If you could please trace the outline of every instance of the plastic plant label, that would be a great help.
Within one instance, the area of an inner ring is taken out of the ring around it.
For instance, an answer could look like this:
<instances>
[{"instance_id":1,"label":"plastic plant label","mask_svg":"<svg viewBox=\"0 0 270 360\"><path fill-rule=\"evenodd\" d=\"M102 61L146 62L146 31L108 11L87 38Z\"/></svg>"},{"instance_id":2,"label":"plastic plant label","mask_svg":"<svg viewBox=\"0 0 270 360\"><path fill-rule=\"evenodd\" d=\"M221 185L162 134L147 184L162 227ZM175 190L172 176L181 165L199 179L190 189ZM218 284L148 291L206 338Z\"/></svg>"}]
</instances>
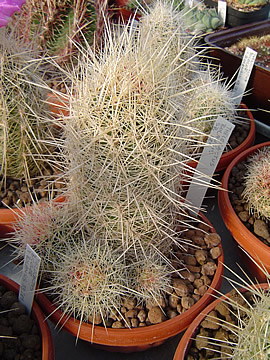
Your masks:
<instances>
[{"instance_id":1,"label":"plastic plant label","mask_svg":"<svg viewBox=\"0 0 270 360\"><path fill-rule=\"evenodd\" d=\"M251 74L252 69L254 65L257 54L258 53L254 50L248 47L246 47L245 53L244 53L235 84L234 88L235 104L240 104L248 82Z\"/></svg>"},{"instance_id":2,"label":"plastic plant label","mask_svg":"<svg viewBox=\"0 0 270 360\"><path fill-rule=\"evenodd\" d=\"M222 25L224 26L226 22L227 6L227 2L225 1L219 0L218 3L218 13L222 20Z\"/></svg>"},{"instance_id":3,"label":"plastic plant label","mask_svg":"<svg viewBox=\"0 0 270 360\"><path fill-rule=\"evenodd\" d=\"M26 251L24 259L23 270L20 288L19 293L19 301L25 306L29 315L31 312L34 296L40 264L41 259L31 247L27 243L26 247Z\"/></svg>"},{"instance_id":4,"label":"plastic plant label","mask_svg":"<svg viewBox=\"0 0 270 360\"><path fill-rule=\"evenodd\" d=\"M186 202L192 205L195 208L191 211L196 215L197 215L202 203L218 163L235 125L220 116L219 116L216 121L208 138L207 143L204 148L197 166L186 196Z\"/></svg>"}]
</instances>

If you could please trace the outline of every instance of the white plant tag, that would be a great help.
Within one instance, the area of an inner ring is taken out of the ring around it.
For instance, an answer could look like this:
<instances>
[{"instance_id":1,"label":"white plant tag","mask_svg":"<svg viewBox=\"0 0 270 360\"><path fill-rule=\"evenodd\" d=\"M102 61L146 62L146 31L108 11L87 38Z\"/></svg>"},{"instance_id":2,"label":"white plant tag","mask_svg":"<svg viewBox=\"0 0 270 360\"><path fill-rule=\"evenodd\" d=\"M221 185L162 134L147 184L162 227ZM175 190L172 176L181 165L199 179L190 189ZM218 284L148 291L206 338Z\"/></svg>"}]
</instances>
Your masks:
<instances>
[{"instance_id":1,"label":"white plant tag","mask_svg":"<svg viewBox=\"0 0 270 360\"><path fill-rule=\"evenodd\" d=\"M235 125L220 116L219 116L214 124L211 132L207 140L207 144L204 148L197 166L186 196L186 202L194 206L195 210L191 211L196 215L197 215L202 203L209 185L218 163Z\"/></svg>"},{"instance_id":2,"label":"white plant tag","mask_svg":"<svg viewBox=\"0 0 270 360\"><path fill-rule=\"evenodd\" d=\"M25 307L29 315L31 312L35 290L39 271L40 263L41 259L33 249L27 244L26 249L24 260L22 277L21 282L19 293L19 300Z\"/></svg>"},{"instance_id":3,"label":"white plant tag","mask_svg":"<svg viewBox=\"0 0 270 360\"><path fill-rule=\"evenodd\" d=\"M254 65L257 54L258 53L254 50L248 47L246 47L245 53L244 53L240 67L238 74L233 91L234 92L235 100L235 104L240 104L245 90L251 74L252 69Z\"/></svg>"},{"instance_id":4,"label":"white plant tag","mask_svg":"<svg viewBox=\"0 0 270 360\"><path fill-rule=\"evenodd\" d=\"M225 1L219 0L218 3L218 13L222 20L222 25L224 26L226 22L227 6L227 2Z\"/></svg>"}]
</instances>

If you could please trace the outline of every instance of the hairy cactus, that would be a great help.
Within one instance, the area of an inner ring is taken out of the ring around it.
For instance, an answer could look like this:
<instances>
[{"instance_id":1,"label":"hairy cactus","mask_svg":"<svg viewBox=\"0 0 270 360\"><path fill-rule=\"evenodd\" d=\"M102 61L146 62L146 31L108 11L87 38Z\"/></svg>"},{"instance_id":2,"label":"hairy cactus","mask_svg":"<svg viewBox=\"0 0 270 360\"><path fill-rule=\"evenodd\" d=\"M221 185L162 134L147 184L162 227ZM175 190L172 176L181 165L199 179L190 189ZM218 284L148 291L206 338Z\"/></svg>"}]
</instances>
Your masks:
<instances>
[{"instance_id":1,"label":"hairy cactus","mask_svg":"<svg viewBox=\"0 0 270 360\"><path fill-rule=\"evenodd\" d=\"M233 123L237 122L237 108L235 104L233 92L227 83L223 81L222 74L216 69L208 66L197 71L194 77L189 84L188 96L184 99L187 103L186 108L186 112L192 126L198 129L198 134L193 136L202 143L207 141L207 137L210 133L213 126L214 122L218 116L222 116L227 120Z\"/></svg>"},{"instance_id":2,"label":"hairy cactus","mask_svg":"<svg viewBox=\"0 0 270 360\"><path fill-rule=\"evenodd\" d=\"M68 201L66 206L75 206L74 218L60 220L64 230L69 223L72 228L75 220L76 227L57 250L57 261L51 260L54 265L49 277L60 306L69 316L76 315L81 321L92 319L92 323L106 322L109 313L113 311L119 314L120 298L132 297L141 302L145 302L151 298L158 303L159 298L171 289L171 277L175 269L172 265L174 248L183 249L180 238L181 231L194 225L195 220L188 212L191 206L182 200L180 175L191 157L193 135L199 131L187 119L183 98L188 91L186 87L193 68L197 67L195 52L191 45L193 39L183 33L183 40L178 40L180 21L175 25L173 21L176 16L171 7L158 2L152 11L163 10L164 22L153 16L139 23L137 29L130 31L130 27L120 27L113 28L117 35L112 34L108 25L102 53L96 54L91 46L79 47L77 69L64 71L72 85L66 97L69 108L69 114L61 125L63 129L63 150L61 162L67 185ZM62 234L54 229L54 221L49 223L53 230L46 233L53 239ZM148 34L149 49L143 45L144 34ZM154 38L158 33L160 40Z\"/></svg>"},{"instance_id":3,"label":"hairy cactus","mask_svg":"<svg viewBox=\"0 0 270 360\"><path fill-rule=\"evenodd\" d=\"M60 260L58 255L64 251L66 244L82 237L82 233L78 224L76 221L76 209L69 203L61 203L47 202L45 206L41 206L34 203L30 208L26 208L22 211L22 215L15 224L14 227L15 232L11 242L14 249L14 257L21 261L25 253L26 244L27 245L31 246L36 253L41 257L41 266L40 266L42 273L52 270L57 262Z\"/></svg>"},{"instance_id":4,"label":"hairy cactus","mask_svg":"<svg viewBox=\"0 0 270 360\"><path fill-rule=\"evenodd\" d=\"M247 171L245 175L245 179L244 184L245 188L242 194L243 198L247 203L250 212L260 217L264 218L268 220L270 219L270 148L268 147L259 151L248 160Z\"/></svg>"},{"instance_id":5,"label":"hairy cactus","mask_svg":"<svg viewBox=\"0 0 270 360\"><path fill-rule=\"evenodd\" d=\"M0 154L1 168L0 173L2 177L24 178L28 179L40 173L42 169L41 155L46 148L42 140L48 139L50 127L48 122L44 120L48 115L47 106L45 102L47 92L43 89L44 85L42 67L42 59L37 56L38 53L18 40L17 34L15 28L12 32L8 32L6 28L2 28L0 34L0 62L1 70L0 87L1 91L0 96L0 116L1 120L0 137Z\"/></svg>"}]
</instances>

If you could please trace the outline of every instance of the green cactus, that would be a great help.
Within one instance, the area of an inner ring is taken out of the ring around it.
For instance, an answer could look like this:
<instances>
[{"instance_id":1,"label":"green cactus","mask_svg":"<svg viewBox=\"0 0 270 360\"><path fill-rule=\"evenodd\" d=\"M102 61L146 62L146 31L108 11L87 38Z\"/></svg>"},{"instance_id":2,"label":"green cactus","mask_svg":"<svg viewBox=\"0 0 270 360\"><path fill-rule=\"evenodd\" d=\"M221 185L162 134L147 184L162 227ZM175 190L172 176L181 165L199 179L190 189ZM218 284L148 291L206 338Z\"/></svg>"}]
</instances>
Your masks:
<instances>
[{"instance_id":1,"label":"green cactus","mask_svg":"<svg viewBox=\"0 0 270 360\"><path fill-rule=\"evenodd\" d=\"M194 6L192 9L187 6L182 10L185 14L185 21L189 29L193 33L205 33L213 31L217 29L223 25L222 19L217 12L215 8L209 8L199 5L201 6Z\"/></svg>"},{"instance_id":2,"label":"green cactus","mask_svg":"<svg viewBox=\"0 0 270 360\"><path fill-rule=\"evenodd\" d=\"M94 2L93 0L57 0L43 1L27 0L22 14L19 18L23 32L27 29L26 34L23 35L26 40L26 35L30 41L35 40L42 50L46 50L52 56L58 55L58 60L65 60L73 55L74 49L73 47L74 41L86 41L92 44L94 39L95 23L96 16Z\"/></svg>"},{"instance_id":3,"label":"green cactus","mask_svg":"<svg viewBox=\"0 0 270 360\"><path fill-rule=\"evenodd\" d=\"M270 148L268 147L258 151L248 160L247 169L245 176L244 184L245 188L242 194L243 198L248 204L249 211L259 217L269 220L270 218Z\"/></svg>"},{"instance_id":4,"label":"green cactus","mask_svg":"<svg viewBox=\"0 0 270 360\"><path fill-rule=\"evenodd\" d=\"M44 86L42 64L42 59L38 57L38 52L26 46L19 39L15 29L11 32L2 27L0 35L0 65L1 69L0 82L0 116L1 120L0 137L0 149L1 169L0 173L3 178L3 183L7 177L31 179L42 171L41 155L45 152L46 146L41 142L50 136L50 127L48 122L44 120L48 115L47 105L45 103L47 91L42 89Z\"/></svg>"},{"instance_id":5,"label":"green cactus","mask_svg":"<svg viewBox=\"0 0 270 360\"><path fill-rule=\"evenodd\" d=\"M252 6L259 6L266 5L268 2L268 0L238 0L236 1L240 4Z\"/></svg>"}]
</instances>

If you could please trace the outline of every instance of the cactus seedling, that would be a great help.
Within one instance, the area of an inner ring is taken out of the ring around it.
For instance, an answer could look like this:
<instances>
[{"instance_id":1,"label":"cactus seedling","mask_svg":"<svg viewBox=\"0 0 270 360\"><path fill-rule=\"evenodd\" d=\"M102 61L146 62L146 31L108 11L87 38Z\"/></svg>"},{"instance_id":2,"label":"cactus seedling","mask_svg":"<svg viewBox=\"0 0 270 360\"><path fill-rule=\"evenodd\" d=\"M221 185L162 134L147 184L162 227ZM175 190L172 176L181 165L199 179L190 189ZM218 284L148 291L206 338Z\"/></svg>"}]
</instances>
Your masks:
<instances>
[{"instance_id":1,"label":"cactus seedling","mask_svg":"<svg viewBox=\"0 0 270 360\"><path fill-rule=\"evenodd\" d=\"M249 210L252 213L267 220L270 220L270 148L268 147L259 151L248 160L247 171L245 175L245 179L244 184L245 188L242 195L244 200L247 202Z\"/></svg>"}]
</instances>

